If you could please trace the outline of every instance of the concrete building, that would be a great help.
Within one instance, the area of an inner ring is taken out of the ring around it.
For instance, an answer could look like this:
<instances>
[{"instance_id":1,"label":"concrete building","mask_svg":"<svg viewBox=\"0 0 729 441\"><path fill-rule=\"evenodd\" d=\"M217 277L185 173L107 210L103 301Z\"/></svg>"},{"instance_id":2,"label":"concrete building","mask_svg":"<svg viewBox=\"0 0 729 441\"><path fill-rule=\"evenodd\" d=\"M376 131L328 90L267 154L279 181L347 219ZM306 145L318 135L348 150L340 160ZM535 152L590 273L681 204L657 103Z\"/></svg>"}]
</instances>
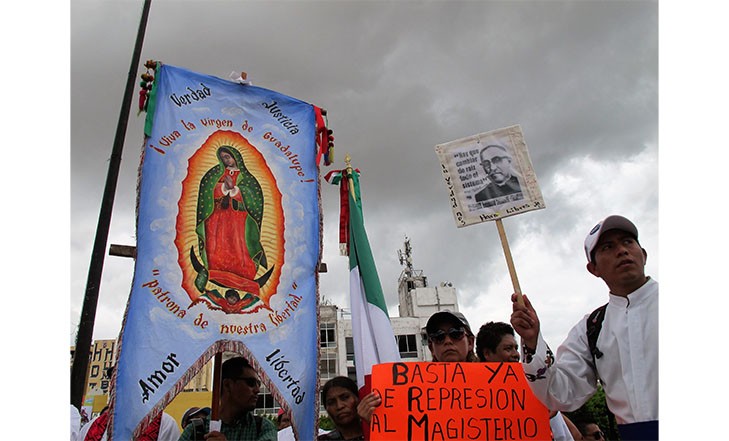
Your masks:
<instances>
[{"instance_id":1,"label":"concrete building","mask_svg":"<svg viewBox=\"0 0 729 441\"><path fill-rule=\"evenodd\" d=\"M93 341L89 356L89 364L86 379L86 386L83 404L81 411L89 418L99 413L106 405L108 400L109 378L106 371L113 365L116 355L116 340L107 339ZM75 350L75 346L70 347L70 361L72 366Z\"/></svg>"}]
</instances>

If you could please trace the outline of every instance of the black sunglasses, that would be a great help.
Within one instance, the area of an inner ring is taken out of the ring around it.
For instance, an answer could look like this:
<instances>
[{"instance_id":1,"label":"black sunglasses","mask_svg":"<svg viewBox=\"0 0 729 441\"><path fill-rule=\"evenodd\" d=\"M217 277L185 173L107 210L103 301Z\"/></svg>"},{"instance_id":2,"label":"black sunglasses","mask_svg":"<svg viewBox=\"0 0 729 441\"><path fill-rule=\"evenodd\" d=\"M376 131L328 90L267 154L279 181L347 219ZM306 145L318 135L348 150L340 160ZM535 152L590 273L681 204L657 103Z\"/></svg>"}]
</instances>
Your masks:
<instances>
[{"instance_id":1,"label":"black sunglasses","mask_svg":"<svg viewBox=\"0 0 729 441\"><path fill-rule=\"evenodd\" d=\"M261 386L261 382L258 378L252 377L237 377L239 378L234 378L235 381L240 380L244 381L248 386L252 388Z\"/></svg>"},{"instance_id":2,"label":"black sunglasses","mask_svg":"<svg viewBox=\"0 0 729 441\"><path fill-rule=\"evenodd\" d=\"M444 343L446 335L448 335L452 341L460 341L464 337L465 333L465 328L451 328L447 331L439 330L433 333L429 333L428 336L429 340L437 344Z\"/></svg>"},{"instance_id":3,"label":"black sunglasses","mask_svg":"<svg viewBox=\"0 0 729 441\"><path fill-rule=\"evenodd\" d=\"M593 438L597 440L601 439L605 439L604 437L604 433L600 431L596 431L596 432L589 434L586 435L590 436L594 437Z\"/></svg>"}]
</instances>

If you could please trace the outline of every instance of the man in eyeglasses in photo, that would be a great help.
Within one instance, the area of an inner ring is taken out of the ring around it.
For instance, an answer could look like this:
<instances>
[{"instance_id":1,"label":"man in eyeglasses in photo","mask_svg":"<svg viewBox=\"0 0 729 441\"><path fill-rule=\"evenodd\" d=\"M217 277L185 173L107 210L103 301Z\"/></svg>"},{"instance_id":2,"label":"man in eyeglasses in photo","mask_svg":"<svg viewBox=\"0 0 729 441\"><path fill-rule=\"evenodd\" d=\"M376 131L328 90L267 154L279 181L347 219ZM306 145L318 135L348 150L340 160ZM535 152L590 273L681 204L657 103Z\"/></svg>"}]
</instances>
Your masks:
<instances>
[{"instance_id":1,"label":"man in eyeglasses in photo","mask_svg":"<svg viewBox=\"0 0 729 441\"><path fill-rule=\"evenodd\" d=\"M475 195L476 202L486 201L521 192L521 188L517 178L513 173L512 164L512 159L506 148L500 145L491 144L483 148L480 153L481 164L489 179L489 183Z\"/></svg>"},{"instance_id":2,"label":"man in eyeglasses in photo","mask_svg":"<svg viewBox=\"0 0 729 441\"><path fill-rule=\"evenodd\" d=\"M221 393L219 418L220 428L216 430L211 430L211 418L209 414L202 420L202 424L198 426L192 422L187 425L180 437L180 441L204 440L208 441L239 440L259 440L274 441L278 439L276 426L268 419L253 415L253 411L256 407L261 383L254 368L242 357L235 357L225 361L222 365L221 374Z\"/></svg>"}]
</instances>

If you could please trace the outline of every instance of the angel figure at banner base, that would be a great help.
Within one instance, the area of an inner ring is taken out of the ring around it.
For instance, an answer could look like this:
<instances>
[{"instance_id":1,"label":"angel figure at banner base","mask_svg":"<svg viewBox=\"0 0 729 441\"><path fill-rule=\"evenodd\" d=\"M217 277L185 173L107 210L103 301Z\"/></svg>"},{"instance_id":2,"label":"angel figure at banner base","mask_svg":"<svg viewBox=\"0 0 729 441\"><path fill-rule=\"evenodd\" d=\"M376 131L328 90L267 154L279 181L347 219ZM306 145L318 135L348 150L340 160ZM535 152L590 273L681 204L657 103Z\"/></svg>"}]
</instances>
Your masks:
<instances>
[{"instance_id":1,"label":"angel figure at banner base","mask_svg":"<svg viewBox=\"0 0 729 441\"><path fill-rule=\"evenodd\" d=\"M195 286L202 293L229 312L239 311L260 301L260 288L270 276L274 266L269 268L265 251L261 243L261 225L263 216L264 200L263 192L258 181L246 167L240 152L232 146L225 145L218 148L216 152L218 163L205 173L199 184L195 230L197 236L199 261L193 247L190 251L192 265L196 272ZM256 279L259 268L268 269L262 276ZM208 282L219 287L210 289Z\"/></svg>"}]
</instances>

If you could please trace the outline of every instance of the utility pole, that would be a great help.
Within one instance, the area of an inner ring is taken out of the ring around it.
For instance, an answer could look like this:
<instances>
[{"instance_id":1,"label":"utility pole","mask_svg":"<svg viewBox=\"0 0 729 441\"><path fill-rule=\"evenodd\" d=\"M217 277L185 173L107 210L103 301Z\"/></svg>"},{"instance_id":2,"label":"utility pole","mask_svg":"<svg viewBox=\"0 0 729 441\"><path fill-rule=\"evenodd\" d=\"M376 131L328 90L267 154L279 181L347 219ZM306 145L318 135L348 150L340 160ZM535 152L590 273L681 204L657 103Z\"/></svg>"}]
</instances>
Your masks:
<instances>
[{"instance_id":1,"label":"utility pole","mask_svg":"<svg viewBox=\"0 0 729 441\"><path fill-rule=\"evenodd\" d=\"M132 59L128 75L125 92L119 117L105 186L91 259L82 311L77 334L75 350L71 373L71 405L81 408L86 387L86 375L89 363L89 354L91 346L99 291L108 236L123 147L130 110L149 11L151 0L145 0Z\"/></svg>"}]
</instances>

